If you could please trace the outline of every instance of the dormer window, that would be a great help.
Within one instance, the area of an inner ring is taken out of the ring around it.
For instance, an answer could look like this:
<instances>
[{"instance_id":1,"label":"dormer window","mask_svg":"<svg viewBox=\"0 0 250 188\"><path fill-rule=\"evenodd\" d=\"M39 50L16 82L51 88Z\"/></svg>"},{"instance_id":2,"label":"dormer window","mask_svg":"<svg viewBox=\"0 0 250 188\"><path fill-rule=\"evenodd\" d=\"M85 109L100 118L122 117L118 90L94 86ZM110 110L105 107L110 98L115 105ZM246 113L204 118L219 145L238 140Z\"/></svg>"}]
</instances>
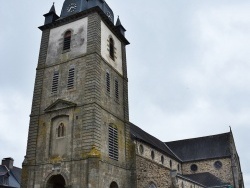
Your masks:
<instances>
[{"instance_id":1,"label":"dormer window","mask_svg":"<svg viewBox=\"0 0 250 188\"><path fill-rule=\"evenodd\" d=\"M109 52L110 56L114 61L114 42L113 38L110 37L109 42Z\"/></svg>"},{"instance_id":2,"label":"dormer window","mask_svg":"<svg viewBox=\"0 0 250 188\"><path fill-rule=\"evenodd\" d=\"M64 52L65 50L69 50L71 45L71 31L67 31L64 36L63 48Z\"/></svg>"}]
</instances>

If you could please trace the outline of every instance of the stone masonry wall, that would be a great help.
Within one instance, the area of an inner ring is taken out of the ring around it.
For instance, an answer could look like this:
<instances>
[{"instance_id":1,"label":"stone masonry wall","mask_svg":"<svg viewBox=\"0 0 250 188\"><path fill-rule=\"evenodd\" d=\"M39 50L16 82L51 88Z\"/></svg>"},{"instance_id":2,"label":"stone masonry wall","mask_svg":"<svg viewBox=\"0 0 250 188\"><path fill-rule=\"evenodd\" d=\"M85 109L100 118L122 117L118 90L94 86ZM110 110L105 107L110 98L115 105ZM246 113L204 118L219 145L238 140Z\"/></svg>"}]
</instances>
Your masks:
<instances>
[{"instance_id":1,"label":"stone masonry wall","mask_svg":"<svg viewBox=\"0 0 250 188\"><path fill-rule=\"evenodd\" d=\"M182 167L183 173L184 174L193 174L198 173L209 172L222 180L227 183L229 183L233 185L233 180L231 166L231 159L229 158L226 158L222 159L217 159L202 161L193 162L187 163L183 163ZM214 164L216 161L220 161L222 163L222 167L219 169L215 168L214 165ZM198 168L196 172L193 172L190 168L192 164L196 164Z\"/></svg>"},{"instance_id":2,"label":"stone masonry wall","mask_svg":"<svg viewBox=\"0 0 250 188\"><path fill-rule=\"evenodd\" d=\"M136 142L136 153L144 158L148 159L153 161L159 165L161 165L171 170L177 170L178 173L182 173L181 168L181 163L180 163L174 159L171 158L165 154L164 154L141 142L137 141ZM154 158L153 160L151 154L152 150L154 153ZM143 152L140 151L140 147L143 147ZM162 160L163 157L163 162Z\"/></svg>"},{"instance_id":3,"label":"stone masonry wall","mask_svg":"<svg viewBox=\"0 0 250 188\"><path fill-rule=\"evenodd\" d=\"M136 163L137 183L137 188L145 188L149 186L151 184L149 183L154 183L157 187L158 188L169 188L171 185L170 170L167 168L154 162L137 155L136 158Z\"/></svg>"}]
</instances>

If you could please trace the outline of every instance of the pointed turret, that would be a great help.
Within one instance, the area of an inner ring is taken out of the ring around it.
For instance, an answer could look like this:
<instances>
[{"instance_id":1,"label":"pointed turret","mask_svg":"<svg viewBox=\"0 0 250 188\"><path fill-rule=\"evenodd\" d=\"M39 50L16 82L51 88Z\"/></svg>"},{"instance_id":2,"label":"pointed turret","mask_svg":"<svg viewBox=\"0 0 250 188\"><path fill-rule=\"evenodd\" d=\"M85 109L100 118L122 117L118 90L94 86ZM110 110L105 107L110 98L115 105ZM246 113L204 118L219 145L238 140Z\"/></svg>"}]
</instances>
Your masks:
<instances>
[{"instance_id":1,"label":"pointed turret","mask_svg":"<svg viewBox=\"0 0 250 188\"><path fill-rule=\"evenodd\" d=\"M117 30L124 36L125 36L125 31L127 30L123 27L119 18L119 15L117 19L116 26Z\"/></svg>"},{"instance_id":2,"label":"pointed turret","mask_svg":"<svg viewBox=\"0 0 250 188\"><path fill-rule=\"evenodd\" d=\"M50 10L47 14L44 14L45 20L44 25L51 23L58 19L59 17L56 13L54 3L53 4Z\"/></svg>"},{"instance_id":3,"label":"pointed turret","mask_svg":"<svg viewBox=\"0 0 250 188\"><path fill-rule=\"evenodd\" d=\"M54 3L53 4L49 12L49 13L53 13L51 12L56 13Z\"/></svg>"}]
</instances>

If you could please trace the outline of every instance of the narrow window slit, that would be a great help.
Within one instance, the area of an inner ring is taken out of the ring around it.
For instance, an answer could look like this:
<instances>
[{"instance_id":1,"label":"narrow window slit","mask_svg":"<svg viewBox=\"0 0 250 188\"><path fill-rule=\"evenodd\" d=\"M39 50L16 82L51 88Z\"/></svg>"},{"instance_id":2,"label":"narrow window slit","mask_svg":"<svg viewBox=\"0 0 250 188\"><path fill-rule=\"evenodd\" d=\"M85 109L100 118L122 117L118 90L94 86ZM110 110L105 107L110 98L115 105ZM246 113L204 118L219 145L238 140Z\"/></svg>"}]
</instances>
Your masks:
<instances>
[{"instance_id":1,"label":"narrow window slit","mask_svg":"<svg viewBox=\"0 0 250 188\"><path fill-rule=\"evenodd\" d=\"M110 75L108 71L106 73L106 90L109 94L110 92Z\"/></svg>"},{"instance_id":2,"label":"narrow window slit","mask_svg":"<svg viewBox=\"0 0 250 188\"><path fill-rule=\"evenodd\" d=\"M55 72L54 73L52 83L52 88L51 89L52 93L57 93L58 89L59 74L59 72L57 71Z\"/></svg>"},{"instance_id":3,"label":"narrow window slit","mask_svg":"<svg viewBox=\"0 0 250 188\"><path fill-rule=\"evenodd\" d=\"M115 96L116 100L119 100L119 84L117 78L115 81Z\"/></svg>"},{"instance_id":4,"label":"narrow window slit","mask_svg":"<svg viewBox=\"0 0 250 188\"><path fill-rule=\"evenodd\" d=\"M118 160L118 133L117 129L111 126L109 126L109 143L108 141L109 145L109 156L111 159Z\"/></svg>"},{"instance_id":5,"label":"narrow window slit","mask_svg":"<svg viewBox=\"0 0 250 188\"><path fill-rule=\"evenodd\" d=\"M70 68L68 74L68 82L67 86L68 90L71 89L75 88L74 87L74 82L75 72L75 68Z\"/></svg>"},{"instance_id":6,"label":"narrow window slit","mask_svg":"<svg viewBox=\"0 0 250 188\"><path fill-rule=\"evenodd\" d=\"M63 49L63 50L67 50L70 49L71 43L71 31L67 31L64 36Z\"/></svg>"}]
</instances>

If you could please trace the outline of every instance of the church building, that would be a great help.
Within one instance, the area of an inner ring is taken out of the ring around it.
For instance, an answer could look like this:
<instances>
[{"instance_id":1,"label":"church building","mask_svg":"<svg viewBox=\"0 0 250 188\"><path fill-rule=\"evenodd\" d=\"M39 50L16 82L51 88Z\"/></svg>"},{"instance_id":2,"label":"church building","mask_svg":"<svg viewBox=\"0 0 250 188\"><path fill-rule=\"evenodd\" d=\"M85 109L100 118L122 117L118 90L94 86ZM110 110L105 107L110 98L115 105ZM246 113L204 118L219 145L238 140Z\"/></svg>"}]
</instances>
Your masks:
<instances>
[{"instance_id":1,"label":"church building","mask_svg":"<svg viewBox=\"0 0 250 188\"><path fill-rule=\"evenodd\" d=\"M227 188L231 187L238 188L245 188L239 159L231 130L226 133L204 137L190 139L171 142L164 142L149 134L129 121L128 90L126 47L129 43L125 36L125 29L121 23L120 19L115 20L113 11L104 0L65 0L60 15L56 15L54 4L48 13L44 15L45 19L44 25L39 27L42 33L39 57L37 67L30 121L26 155L23 162L21 188L28 188L213 188Z\"/></svg>"}]
</instances>

